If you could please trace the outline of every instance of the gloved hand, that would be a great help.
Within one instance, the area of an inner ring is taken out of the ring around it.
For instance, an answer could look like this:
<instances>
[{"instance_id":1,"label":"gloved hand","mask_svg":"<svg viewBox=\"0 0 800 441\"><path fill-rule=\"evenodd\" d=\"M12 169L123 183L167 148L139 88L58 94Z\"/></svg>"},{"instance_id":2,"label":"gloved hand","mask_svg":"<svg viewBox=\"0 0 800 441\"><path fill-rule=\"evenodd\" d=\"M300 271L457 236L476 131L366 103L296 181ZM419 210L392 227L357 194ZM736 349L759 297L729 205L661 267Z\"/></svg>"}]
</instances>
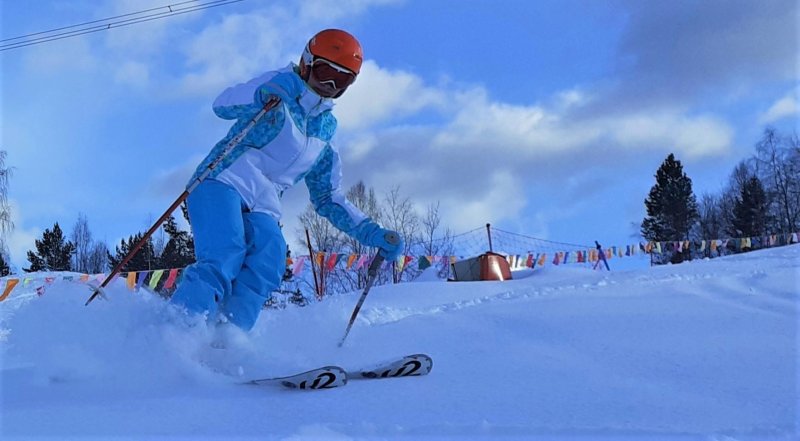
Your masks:
<instances>
[{"instance_id":1,"label":"gloved hand","mask_svg":"<svg viewBox=\"0 0 800 441\"><path fill-rule=\"evenodd\" d=\"M363 244L368 246L380 248L379 254L387 260L393 261L398 258L404 248L404 242L401 236L397 232L381 228L378 224L369 219L364 221L349 233Z\"/></svg>"},{"instance_id":2,"label":"gloved hand","mask_svg":"<svg viewBox=\"0 0 800 441\"><path fill-rule=\"evenodd\" d=\"M380 228L373 246L380 248L378 254L384 257L388 261L394 261L400 256L404 249L404 241L400 235L394 231Z\"/></svg>"}]
</instances>

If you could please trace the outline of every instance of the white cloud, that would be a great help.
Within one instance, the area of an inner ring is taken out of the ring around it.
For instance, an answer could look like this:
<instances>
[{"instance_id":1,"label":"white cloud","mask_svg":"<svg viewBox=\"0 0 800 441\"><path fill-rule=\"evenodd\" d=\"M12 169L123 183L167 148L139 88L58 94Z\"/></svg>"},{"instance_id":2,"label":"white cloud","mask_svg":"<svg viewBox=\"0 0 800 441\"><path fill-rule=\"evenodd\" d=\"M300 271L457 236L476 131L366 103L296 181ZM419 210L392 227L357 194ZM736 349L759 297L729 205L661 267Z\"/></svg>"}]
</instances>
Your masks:
<instances>
[{"instance_id":1,"label":"white cloud","mask_svg":"<svg viewBox=\"0 0 800 441\"><path fill-rule=\"evenodd\" d=\"M590 102L590 97L582 89L576 88L567 90L556 93L556 107L562 110L567 110L574 107L584 106Z\"/></svg>"},{"instance_id":2,"label":"white cloud","mask_svg":"<svg viewBox=\"0 0 800 441\"><path fill-rule=\"evenodd\" d=\"M417 112L428 107L442 107L447 100L447 91L425 86L423 80L412 73L382 69L373 61L367 60L364 64L357 80L347 91L337 103L336 112L340 127L346 130L364 129L383 122L395 122L400 118Z\"/></svg>"},{"instance_id":3,"label":"white cloud","mask_svg":"<svg viewBox=\"0 0 800 441\"><path fill-rule=\"evenodd\" d=\"M201 31L187 46L185 52L187 67L193 71L183 77L181 87L186 93L204 93L210 90L216 91L221 88L239 82L244 82L267 70L281 67L289 62L287 44L291 46L292 59L299 58L302 47L299 36L295 43L286 37L286 31L281 23L292 23L291 18L287 11L277 8L245 14L236 14L226 15L221 22L210 25Z\"/></svg>"},{"instance_id":4,"label":"white cloud","mask_svg":"<svg viewBox=\"0 0 800 441\"><path fill-rule=\"evenodd\" d=\"M521 160L528 160L550 156L561 156L577 151L586 152L598 144L602 144L607 148L617 151L667 148L691 157L704 157L725 154L731 143L733 130L728 124L718 118L708 115L690 116L667 110L638 113L634 112L608 116L603 114L587 115L577 118L570 113L571 108L578 106L584 100L572 91L555 93L558 98L553 107L538 105L522 106L490 101L482 91L471 91L469 100L462 100L462 107L451 123L438 134L434 142L438 148L463 151L465 145L480 149L491 145L494 152L511 155ZM564 96L569 96L569 106L564 106Z\"/></svg>"},{"instance_id":5,"label":"white cloud","mask_svg":"<svg viewBox=\"0 0 800 441\"><path fill-rule=\"evenodd\" d=\"M366 133L364 134L360 134L347 142L347 155L352 160L358 161L364 159L372 149L379 147L379 138L373 133Z\"/></svg>"},{"instance_id":6,"label":"white cloud","mask_svg":"<svg viewBox=\"0 0 800 441\"><path fill-rule=\"evenodd\" d=\"M483 191L467 195L452 193L445 193L441 201L444 207L444 214L451 221L447 224L456 231L460 231L470 229L483 222L498 219L515 219L526 206L526 196L523 188L519 184L519 179L510 172L497 169L488 173ZM474 176L474 178L485 179L482 177Z\"/></svg>"},{"instance_id":7,"label":"white cloud","mask_svg":"<svg viewBox=\"0 0 800 441\"><path fill-rule=\"evenodd\" d=\"M600 133L608 133L622 147L636 150L657 148L662 149L666 148L676 153L693 158L707 157L725 154L731 146L733 134L733 129L722 120L708 115L692 117L675 113L670 111L665 111L658 113L636 114L624 115L620 117L599 121Z\"/></svg>"},{"instance_id":8,"label":"white cloud","mask_svg":"<svg viewBox=\"0 0 800 441\"><path fill-rule=\"evenodd\" d=\"M562 154L569 150L579 148L597 136L591 126L575 127L558 112L539 105L522 106L490 101L483 89L476 89L461 94L453 99L461 106L451 123L440 132L434 141L437 148L448 150L456 149L462 151L466 145L481 151L489 145L495 154L515 155L518 159L527 160L549 153Z\"/></svg>"},{"instance_id":9,"label":"white cloud","mask_svg":"<svg viewBox=\"0 0 800 441\"><path fill-rule=\"evenodd\" d=\"M759 123L764 124L769 124L784 118L794 116L800 112L800 104L798 98L800 94L800 89L794 89L786 95L778 100L770 106L770 108L760 116Z\"/></svg>"}]
</instances>

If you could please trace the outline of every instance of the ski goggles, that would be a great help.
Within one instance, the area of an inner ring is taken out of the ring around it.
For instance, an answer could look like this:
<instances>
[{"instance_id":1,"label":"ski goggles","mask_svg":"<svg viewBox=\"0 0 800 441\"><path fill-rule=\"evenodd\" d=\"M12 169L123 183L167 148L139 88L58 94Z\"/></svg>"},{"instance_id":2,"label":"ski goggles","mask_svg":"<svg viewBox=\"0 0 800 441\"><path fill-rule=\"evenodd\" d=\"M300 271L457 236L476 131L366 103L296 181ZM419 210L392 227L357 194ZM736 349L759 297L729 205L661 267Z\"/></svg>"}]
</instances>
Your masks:
<instances>
[{"instance_id":1,"label":"ski goggles","mask_svg":"<svg viewBox=\"0 0 800 441\"><path fill-rule=\"evenodd\" d=\"M311 66L311 71L317 81L321 83L331 83L337 89L345 89L355 81L356 77L355 73L326 59L317 57L313 62Z\"/></svg>"}]
</instances>

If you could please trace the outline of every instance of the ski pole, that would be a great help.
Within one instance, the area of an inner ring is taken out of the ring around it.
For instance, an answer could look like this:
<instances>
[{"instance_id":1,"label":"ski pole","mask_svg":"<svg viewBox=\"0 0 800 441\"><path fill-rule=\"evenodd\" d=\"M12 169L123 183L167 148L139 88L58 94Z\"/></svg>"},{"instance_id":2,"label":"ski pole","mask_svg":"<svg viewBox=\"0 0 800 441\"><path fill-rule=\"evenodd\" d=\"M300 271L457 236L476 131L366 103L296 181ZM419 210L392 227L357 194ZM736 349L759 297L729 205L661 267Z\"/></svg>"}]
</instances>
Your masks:
<instances>
[{"instance_id":1,"label":"ski pole","mask_svg":"<svg viewBox=\"0 0 800 441\"><path fill-rule=\"evenodd\" d=\"M339 348L343 345L352 327L363 304L376 278L379 269L384 260L384 256L378 253L373 260L368 269L368 275L365 288L355 307L348 324L344 335L338 344ZM395 245L400 242L400 238L393 232L387 232L384 238L390 244Z\"/></svg>"},{"instance_id":2,"label":"ski pole","mask_svg":"<svg viewBox=\"0 0 800 441\"><path fill-rule=\"evenodd\" d=\"M280 99L276 97L271 97L264 106L236 136L229 141L221 154L213 161L208 166L181 194L155 223L151 227L145 234L133 247L123 259L113 268L111 272L98 287L92 288L93 292L85 304L86 307L99 295L104 295L103 290L110 282L135 255L144 246L147 241L179 205L184 202L190 193L203 181L204 181L219 164L246 136L263 116L280 102Z\"/></svg>"}]
</instances>

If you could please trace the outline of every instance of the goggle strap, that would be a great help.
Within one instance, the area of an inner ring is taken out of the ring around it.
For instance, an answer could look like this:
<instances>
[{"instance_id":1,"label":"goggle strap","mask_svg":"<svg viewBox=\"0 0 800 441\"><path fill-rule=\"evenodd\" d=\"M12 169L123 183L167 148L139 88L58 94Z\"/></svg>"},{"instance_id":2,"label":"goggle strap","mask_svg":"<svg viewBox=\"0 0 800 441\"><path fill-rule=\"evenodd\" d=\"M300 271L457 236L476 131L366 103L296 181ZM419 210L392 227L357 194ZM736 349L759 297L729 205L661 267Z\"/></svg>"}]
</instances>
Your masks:
<instances>
[{"instance_id":1,"label":"goggle strap","mask_svg":"<svg viewBox=\"0 0 800 441\"><path fill-rule=\"evenodd\" d=\"M315 56L310 52L310 48L307 44L302 54L302 59L303 63L309 66L313 65Z\"/></svg>"}]
</instances>

